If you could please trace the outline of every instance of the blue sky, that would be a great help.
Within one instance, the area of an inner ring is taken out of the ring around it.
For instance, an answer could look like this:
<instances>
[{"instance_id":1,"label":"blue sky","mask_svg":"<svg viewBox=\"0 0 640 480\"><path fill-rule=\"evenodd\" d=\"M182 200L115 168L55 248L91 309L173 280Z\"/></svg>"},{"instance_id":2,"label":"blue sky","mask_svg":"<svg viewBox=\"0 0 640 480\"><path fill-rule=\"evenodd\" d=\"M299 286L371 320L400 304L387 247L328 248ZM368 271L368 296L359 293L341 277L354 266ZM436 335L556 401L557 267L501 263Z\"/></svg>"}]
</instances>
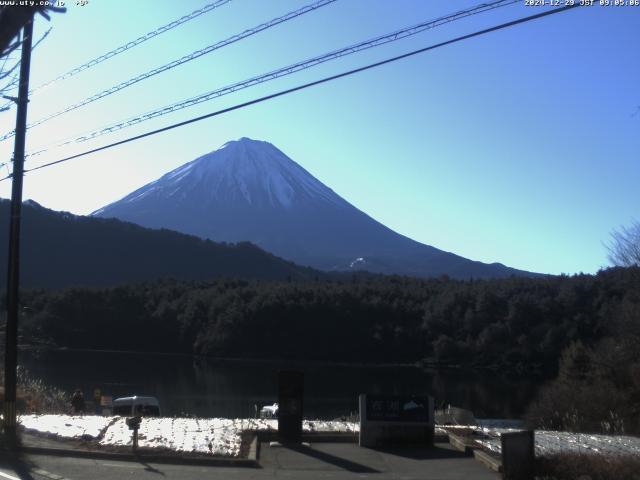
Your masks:
<instances>
[{"instance_id":1,"label":"blue sky","mask_svg":"<svg viewBox=\"0 0 640 480\"><path fill-rule=\"evenodd\" d=\"M611 230L640 217L638 197L640 126L640 69L637 53L640 7L580 8L439 49L371 71L33 173L25 178L24 196L51 208L84 215L117 199L174 168L241 136L270 141L352 204L401 234L468 258L547 273L594 272L607 264L605 243ZM466 0L339 0L333 4L256 35L29 130L28 150L328 51L480 3ZM306 4L297 0L236 0L50 88L30 100L30 122L138 74ZM83 6L67 0L68 13L36 21L36 35L53 26L48 38L33 52L31 86L37 86L63 72L207 4L203 1L122 1L90 0ZM363 52L153 120L94 141L29 159L26 168L325 76L409 51L541 10L518 4L455 22L385 46ZM0 128L3 133L14 126L15 110L0 113ZM11 158L12 140L0 143L1 158ZM0 182L0 197L10 197L10 183Z\"/></svg>"}]
</instances>

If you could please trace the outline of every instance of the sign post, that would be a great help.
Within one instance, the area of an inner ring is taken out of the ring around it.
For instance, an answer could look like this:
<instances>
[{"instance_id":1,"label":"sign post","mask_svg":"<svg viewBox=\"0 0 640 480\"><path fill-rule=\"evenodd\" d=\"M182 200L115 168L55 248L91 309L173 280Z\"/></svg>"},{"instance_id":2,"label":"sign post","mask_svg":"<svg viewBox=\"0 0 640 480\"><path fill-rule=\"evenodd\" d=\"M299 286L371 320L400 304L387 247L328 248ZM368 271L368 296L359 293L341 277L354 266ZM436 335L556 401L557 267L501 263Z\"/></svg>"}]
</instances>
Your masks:
<instances>
[{"instance_id":1,"label":"sign post","mask_svg":"<svg viewBox=\"0 0 640 480\"><path fill-rule=\"evenodd\" d=\"M101 400L102 394L101 389L97 388L95 389L94 390L94 395L95 415L99 415L101 411Z\"/></svg>"},{"instance_id":2,"label":"sign post","mask_svg":"<svg viewBox=\"0 0 640 480\"><path fill-rule=\"evenodd\" d=\"M112 413L113 404L113 400L112 396L102 395L100 401L101 413L105 416L110 416Z\"/></svg>"},{"instance_id":3,"label":"sign post","mask_svg":"<svg viewBox=\"0 0 640 480\"><path fill-rule=\"evenodd\" d=\"M133 453L137 453L138 445L138 432L140 427L141 421L141 416L131 417L126 419L126 423L129 428L133 432L132 441L132 447Z\"/></svg>"}]
</instances>

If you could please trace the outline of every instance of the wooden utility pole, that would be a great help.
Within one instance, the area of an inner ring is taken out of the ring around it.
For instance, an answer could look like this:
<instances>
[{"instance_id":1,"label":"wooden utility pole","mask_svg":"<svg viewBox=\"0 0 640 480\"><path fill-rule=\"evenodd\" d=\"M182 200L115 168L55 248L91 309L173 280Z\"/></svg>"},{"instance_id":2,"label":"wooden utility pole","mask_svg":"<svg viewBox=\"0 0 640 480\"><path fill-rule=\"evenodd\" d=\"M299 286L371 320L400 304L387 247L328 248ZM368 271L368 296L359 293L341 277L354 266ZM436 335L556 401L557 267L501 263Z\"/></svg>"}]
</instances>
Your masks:
<instances>
[{"instance_id":1,"label":"wooden utility pole","mask_svg":"<svg viewBox=\"0 0 640 480\"><path fill-rule=\"evenodd\" d=\"M17 443L16 418L17 348L18 313L19 309L19 255L22 196L28 98L30 65L33 31L33 18L24 25L23 34L19 89L18 93L15 142L13 164L8 261L7 298L6 344L5 353L5 387L4 410L4 426L5 436L8 446L15 447Z\"/></svg>"}]
</instances>

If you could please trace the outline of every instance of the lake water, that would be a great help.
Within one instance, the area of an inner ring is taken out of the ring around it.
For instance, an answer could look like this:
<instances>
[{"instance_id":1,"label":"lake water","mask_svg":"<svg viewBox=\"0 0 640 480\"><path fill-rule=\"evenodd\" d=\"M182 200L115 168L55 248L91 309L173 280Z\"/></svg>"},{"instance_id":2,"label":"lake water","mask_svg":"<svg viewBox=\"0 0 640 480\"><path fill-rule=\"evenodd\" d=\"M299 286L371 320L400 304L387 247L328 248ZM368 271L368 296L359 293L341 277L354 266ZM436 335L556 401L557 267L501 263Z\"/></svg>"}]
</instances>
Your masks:
<instances>
[{"instance_id":1,"label":"lake water","mask_svg":"<svg viewBox=\"0 0 640 480\"><path fill-rule=\"evenodd\" d=\"M84 391L85 398L91 399L96 388L113 397L136 395L150 395L158 397L165 415L187 414L205 417L220 417L233 418L254 416L254 403L277 401L277 371L284 369L302 370L305 375L305 392L304 407L305 417L331 419L357 411L357 398L359 393L393 394L427 394L435 396L437 406L443 402L472 410L478 418L517 418L521 416L536 388L533 382L525 378L504 378L495 373L453 370L427 370L415 367L392 366L294 365L290 363L219 360L182 356L112 352L56 350L28 350L19 352L19 364L27 369L32 376L70 392L79 387Z\"/></svg>"}]
</instances>

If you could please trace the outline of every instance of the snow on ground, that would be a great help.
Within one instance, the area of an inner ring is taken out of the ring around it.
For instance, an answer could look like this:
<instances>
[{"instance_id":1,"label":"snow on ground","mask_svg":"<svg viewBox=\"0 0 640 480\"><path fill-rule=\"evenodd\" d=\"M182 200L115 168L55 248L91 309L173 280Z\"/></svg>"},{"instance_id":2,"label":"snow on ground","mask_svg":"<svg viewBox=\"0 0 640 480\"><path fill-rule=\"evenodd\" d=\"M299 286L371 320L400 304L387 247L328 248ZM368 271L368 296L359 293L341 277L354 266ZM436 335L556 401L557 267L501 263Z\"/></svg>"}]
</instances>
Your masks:
<instances>
[{"instance_id":1,"label":"snow on ground","mask_svg":"<svg viewBox=\"0 0 640 480\"><path fill-rule=\"evenodd\" d=\"M246 421L234 419L221 419L217 418L209 419L183 418L143 418L140 426L138 444L140 448L152 448L167 449L179 452L200 453L228 456L239 456L241 447L241 432ZM105 446L132 446L132 433L127 426L124 418L117 418L114 424L108 428L99 444Z\"/></svg>"},{"instance_id":2,"label":"snow on ground","mask_svg":"<svg viewBox=\"0 0 640 480\"><path fill-rule=\"evenodd\" d=\"M328 433L332 432L349 433L359 433L359 423L350 422L348 421L339 421L305 420L303 423L303 431L308 432L317 432Z\"/></svg>"},{"instance_id":3,"label":"snow on ground","mask_svg":"<svg viewBox=\"0 0 640 480\"><path fill-rule=\"evenodd\" d=\"M242 431L277 431L277 419L172 418L142 418L139 433L139 444L140 448L163 449L186 453L200 453L235 457L239 455L242 443ZM127 426L123 417L52 415L21 415L17 421L27 430L55 436L62 439L96 440L99 445L130 447L132 442L132 433ZM640 438L620 435L577 434L568 432L535 431L536 455L547 456L562 452L593 453L640 456ZM475 431L479 437L474 440L488 450L500 453L500 434L520 430L512 428L498 428L491 426L446 426L450 431L457 428ZM303 432L340 433L359 433L359 423L342 421L304 420ZM445 431L437 427L438 432Z\"/></svg>"},{"instance_id":4,"label":"snow on ground","mask_svg":"<svg viewBox=\"0 0 640 480\"><path fill-rule=\"evenodd\" d=\"M577 433L546 431L536 431L536 451L542 456L569 451L573 453L601 453L613 455L629 455L640 456L640 438L628 436L620 435L581 434Z\"/></svg>"},{"instance_id":5,"label":"snow on ground","mask_svg":"<svg viewBox=\"0 0 640 480\"><path fill-rule=\"evenodd\" d=\"M95 416L91 415L83 416L59 415L22 415L18 417L18 421L25 429L39 432L63 438L78 439L95 439L99 437L101 433L109 424L114 419L111 417Z\"/></svg>"},{"instance_id":6,"label":"snow on ground","mask_svg":"<svg viewBox=\"0 0 640 480\"><path fill-rule=\"evenodd\" d=\"M536 430L535 435L535 452L537 456L549 456L560 453L604 454L609 455L631 455L640 456L640 438L622 435L608 435ZM459 428L473 429L477 434L482 434L484 438L478 438L474 440L488 450L498 453L501 453L501 434L510 432L519 431L523 429L484 427L468 426Z\"/></svg>"},{"instance_id":7,"label":"snow on ground","mask_svg":"<svg viewBox=\"0 0 640 480\"><path fill-rule=\"evenodd\" d=\"M477 425L481 427L492 428L498 428L511 429L524 430L524 421L515 419L476 419Z\"/></svg>"},{"instance_id":8,"label":"snow on ground","mask_svg":"<svg viewBox=\"0 0 640 480\"><path fill-rule=\"evenodd\" d=\"M213 418L150 418L142 418L139 431L138 444L140 448L167 449L178 452L199 453L236 457L240 454L242 440L241 433L247 431L277 431L277 419L235 419ZM126 424L124 417L80 416L57 415L24 415L19 418L20 424L27 430L54 435L62 439L76 439L97 440L100 446L113 446L130 447L132 443L132 432ZM358 433L359 424L343 421L304 420L303 431L309 432Z\"/></svg>"}]
</instances>

